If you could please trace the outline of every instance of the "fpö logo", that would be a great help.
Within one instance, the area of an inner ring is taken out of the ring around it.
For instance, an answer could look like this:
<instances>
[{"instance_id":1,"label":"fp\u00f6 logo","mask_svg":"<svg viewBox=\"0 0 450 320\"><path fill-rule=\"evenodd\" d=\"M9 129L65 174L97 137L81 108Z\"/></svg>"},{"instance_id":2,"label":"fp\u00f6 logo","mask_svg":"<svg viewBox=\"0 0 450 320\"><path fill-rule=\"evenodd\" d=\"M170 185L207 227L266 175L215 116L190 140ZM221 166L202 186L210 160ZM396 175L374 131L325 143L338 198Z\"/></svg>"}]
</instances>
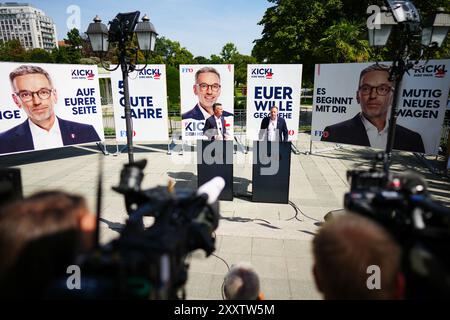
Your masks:
<instances>
[{"instance_id":1,"label":"fp\u00f6 logo","mask_svg":"<svg viewBox=\"0 0 450 320\"><path fill-rule=\"evenodd\" d=\"M181 70L182 73L193 73L194 69L193 71L193 68L189 67L182 67Z\"/></svg>"},{"instance_id":2,"label":"fp\u00f6 logo","mask_svg":"<svg viewBox=\"0 0 450 320\"><path fill-rule=\"evenodd\" d=\"M161 72L159 68L149 68L147 69L146 69L139 71L138 77L141 78L152 78L156 80L159 80L161 76Z\"/></svg>"},{"instance_id":3,"label":"fp\u00f6 logo","mask_svg":"<svg viewBox=\"0 0 450 320\"><path fill-rule=\"evenodd\" d=\"M127 131L125 130L120 130L120 137L127 137ZM137 136L136 135L136 131L134 129L133 131L133 137Z\"/></svg>"},{"instance_id":4,"label":"fp\u00f6 logo","mask_svg":"<svg viewBox=\"0 0 450 320\"><path fill-rule=\"evenodd\" d=\"M251 78L261 78L272 79L273 75L272 68L252 68L251 71Z\"/></svg>"},{"instance_id":5,"label":"fp\u00f6 logo","mask_svg":"<svg viewBox=\"0 0 450 320\"><path fill-rule=\"evenodd\" d=\"M72 69L71 72L71 78L74 79L90 80L94 80L94 74L93 70L89 69Z\"/></svg>"},{"instance_id":6,"label":"fp\u00f6 logo","mask_svg":"<svg viewBox=\"0 0 450 320\"><path fill-rule=\"evenodd\" d=\"M422 67L414 71L414 77L427 77L444 78L447 72L446 66L445 64L441 64L433 65L435 64L430 64Z\"/></svg>"}]
</instances>

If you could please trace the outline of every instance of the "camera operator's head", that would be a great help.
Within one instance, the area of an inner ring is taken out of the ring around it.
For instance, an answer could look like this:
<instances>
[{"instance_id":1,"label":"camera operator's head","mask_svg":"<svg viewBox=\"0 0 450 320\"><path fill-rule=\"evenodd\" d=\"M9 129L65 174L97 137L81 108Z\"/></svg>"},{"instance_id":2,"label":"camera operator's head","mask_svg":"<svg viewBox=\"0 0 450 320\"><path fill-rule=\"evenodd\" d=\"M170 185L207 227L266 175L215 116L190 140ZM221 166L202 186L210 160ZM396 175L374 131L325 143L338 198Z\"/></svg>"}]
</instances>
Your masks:
<instances>
[{"instance_id":1,"label":"camera operator's head","mask_svg":"<svg viewBox=\"0 0 450 320\"><path fill-rule=\"evenodd\" d=\"M224 282L224 295L227 300L256 300L261 299L260 286L259 278L257 274L253 268L248 264L242 263L238 263L240 264L233 265L225 277Z\"/></svg>"},{"instance_id":2,"label":"camera operator's head","mask_svg":"<svg viewBox=\"0 0 450 320\"><path fill-rule=\"evenodd\" d=\"M90 213L83 198L78 196L56 191L38 192L22 201L14 202L2 208L0 214L0 295L14 297L24 297L28 296L41 297L52 280L59 276L64 275L68 266L74 263L76 256L80 253L90 248L93 243L93 233L95 229L95 216Z\"/></svg>"},{"instance_id":3,"label":"camera operator's head","mask_svg":"<svg viewBox=\"0 0 450 320\"><path fill-rule=\"evenodd\" d=\"M326 222L313 240L313 251L315 262L313 271L318 289L323 295L325 299L402 299L404 294L404 280L401 270L401 251L399 247L386 230L371 220L355 214L348 213Z\"/></svg>"}]
</instances>

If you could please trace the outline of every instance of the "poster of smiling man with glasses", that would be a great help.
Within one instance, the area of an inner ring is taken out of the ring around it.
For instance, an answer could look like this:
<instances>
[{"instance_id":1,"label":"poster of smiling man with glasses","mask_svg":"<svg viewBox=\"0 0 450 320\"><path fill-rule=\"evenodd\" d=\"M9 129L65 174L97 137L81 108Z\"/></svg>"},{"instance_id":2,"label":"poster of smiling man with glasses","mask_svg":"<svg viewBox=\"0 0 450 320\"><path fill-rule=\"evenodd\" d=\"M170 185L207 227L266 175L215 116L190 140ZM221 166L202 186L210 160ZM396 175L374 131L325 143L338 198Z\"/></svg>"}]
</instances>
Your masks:
<instances>
[{"instance_id":1,"label":"poster of smiling man with glasses","mask_svg":"<svg viewBox=\"0 0 450 320\"><path fill-rule=\"evenodd\" d=\"M181 100L182 132L183 140L193 140L202 139L204 126L207 119L214 115L213 104L219 103L223 106L223 111L222 115L224 119L226 130L231 139L233 135L233 111L234 95L233 91L234 77L234 65L180 65L180 90Z\"/></svg>"},{"instance_id":2,"label":"poster of smiling man with glasses","mask_svg":"<svg viewBox=\"0 0 450 320\"><path fill-rule=\"evenodd\" d=\"M97 72L97 66L69 65L34 65L26 64L2 63L0 67L0 74L9 75L8 79L1 79L0 84L4 88L11 87L12 91L11 95L0 96L0 154L55 148L104 140ZM61 91L56 89L57 84L61 87ZM50 68L53 75L52 77L49 72ZM8 80L9 84L3 83ZM11 105L11 100L15 105Z\"/></svg>"},{"instance_id":3,"label":"poster of smiling man with glasses","mask_svg":"<svg viewBox=\"0 0 450 320\"><path fill-rule=\"evenodd\" d=\"M386 149L392 103L395 96L394 91L395 83L389 80L390 63L366 63L364 64L340 64L316 65L315 85L312 128L312 140L318 140L330 142L366 146L382 150ZM422 153L434 154L438 152L442 124L445 113L445 100L448 95L449 77L447 73L448 65L448 60L429 61L422 69L412 70L409 75L405 74L400 91L400 97L397 110L397 124L395 130L393 149L398 150Z\"/></svg>"}]
</instances>

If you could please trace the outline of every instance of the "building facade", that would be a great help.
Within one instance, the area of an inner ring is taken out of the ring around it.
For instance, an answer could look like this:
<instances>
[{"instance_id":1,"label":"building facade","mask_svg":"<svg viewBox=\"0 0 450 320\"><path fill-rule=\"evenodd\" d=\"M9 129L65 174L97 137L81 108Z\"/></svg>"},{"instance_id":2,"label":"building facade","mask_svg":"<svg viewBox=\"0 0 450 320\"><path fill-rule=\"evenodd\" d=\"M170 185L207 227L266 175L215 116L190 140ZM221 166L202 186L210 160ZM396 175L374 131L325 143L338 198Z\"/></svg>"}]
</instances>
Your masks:
<instances>
[{"instance_id":1,"label":"building facade","mask_svg":"<svg viewBox=\"0 0 450 320\"><path fill-rule=\"evenodd\" d=\"M18 39L23 47L27 49L41 48L45 50L50 51L57 46L57 40L56 27L51 18L45 15L43 11L34 7L27 3L7 2L5 3L0 3L0 41L5 42L11 40Z\"/></svg>"}]
</instances>

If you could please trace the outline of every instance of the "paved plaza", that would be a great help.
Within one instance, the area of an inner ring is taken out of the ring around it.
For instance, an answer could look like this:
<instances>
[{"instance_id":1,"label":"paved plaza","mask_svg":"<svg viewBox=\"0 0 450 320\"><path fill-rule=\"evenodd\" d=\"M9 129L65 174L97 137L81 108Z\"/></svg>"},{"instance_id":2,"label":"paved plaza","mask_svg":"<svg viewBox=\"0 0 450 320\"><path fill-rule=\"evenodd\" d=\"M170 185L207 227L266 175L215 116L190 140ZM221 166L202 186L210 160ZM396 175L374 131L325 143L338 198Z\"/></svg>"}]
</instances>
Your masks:
<instances>
[{"instance_id":1,"label":"paved plaza","mask_svg":"<svg viewBox=\"0 0 450 320\"><path fill-rule=\"evenodd\" d=\"M216 233L217 238L215 256L206 257L200 250L192 254L186 291L188 299L222 299L221 288L224 275L228 267L237 262L250 262L259 274L263 293L267 299L321 299L315 287L312 275L312 264L311 241L321 224L327 212L342 208L344 195L349 189L346 177L346 170L354 168L368 168L369 159L374 153L371 149L351 146L345 146L311 154L304 154L310 149L309 134L300 134L299 139L295 144L302 154L292 154L289 200L295 205L254 203L246 196L252 191L252 151L247 154L238 151L234 156L234 192L237 196L231 201L220 201L221 218ZM127 153L103 155L95 144L34 152L0 157L0 167L10 166L20 168L25 196L41 190L56 189L77 193L85 196L91 209L95 212L96 202L96 188L99 163L103 161L104 172L103 187L104 191L101 230L101 241L105 243L117 236L127 217L123 196L110 189L118 184L122 167L128 160ZM167 155L167 145L162 143L135 147L135 160L147 159L143 188L166 185L170 178L176 182L176 186L197 188L195 155L194 147L188 147L182 156L177 152ZM450 207L450 185L448 177L432 173L425 164L424 160L410 153L394 153L392 169L396 171L411 169L424 174L434 198ZM333 147L333 144L314 142L313 150ZM109 140L107 150L113 153L116 149L114 140ZM438 165L433 157L428 157L429 165ZM145 221L150 225L152 217Z\"/></svg>"}]
</instances>

